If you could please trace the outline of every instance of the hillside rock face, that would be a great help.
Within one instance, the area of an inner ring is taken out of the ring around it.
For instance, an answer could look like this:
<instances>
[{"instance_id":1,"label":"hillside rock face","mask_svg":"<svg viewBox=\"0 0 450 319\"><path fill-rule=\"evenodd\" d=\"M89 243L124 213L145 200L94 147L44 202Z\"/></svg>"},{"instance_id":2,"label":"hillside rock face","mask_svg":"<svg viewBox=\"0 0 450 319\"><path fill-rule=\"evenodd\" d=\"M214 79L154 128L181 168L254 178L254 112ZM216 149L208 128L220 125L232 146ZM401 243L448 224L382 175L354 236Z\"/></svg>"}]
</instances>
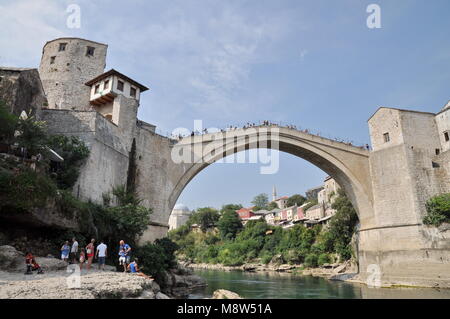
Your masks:
<instances>
[{"instance_id":1,"label":"hillside rock face","mask_svg":"<svg viewBox=\"0 0 450 319\"><path fill-rule=\"evenodd\" d=\"M29 112L30 110L39 115L41 108L47 106L47 101L37 69L16 68L0 67L0 100L3 100L7 105L11 113L18 115L23 111Z\"/></svg>"}]
</instances>

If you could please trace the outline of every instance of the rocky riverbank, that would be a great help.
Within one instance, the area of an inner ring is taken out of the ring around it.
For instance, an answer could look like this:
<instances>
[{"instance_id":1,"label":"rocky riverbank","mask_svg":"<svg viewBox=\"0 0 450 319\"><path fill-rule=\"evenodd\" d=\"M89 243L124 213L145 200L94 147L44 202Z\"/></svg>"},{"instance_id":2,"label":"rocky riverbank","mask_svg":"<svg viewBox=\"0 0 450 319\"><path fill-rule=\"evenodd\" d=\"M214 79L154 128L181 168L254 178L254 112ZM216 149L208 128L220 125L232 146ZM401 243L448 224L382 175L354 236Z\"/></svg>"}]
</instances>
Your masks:
<instances>
[{"instance_id":1,"label":"rocky riverbank","mask_svg":"<svg viewBox=\"0 0 450 319\"><path fill-rule=\"evenodd\" d=\"M305 268L300 265L278 264L246 264L239 266L226 266L219 264L207 264L203 263L199 264L183 262L182 265L189 268L196 269L209 269L225 271L234 271L259 272L276 272L291 273L301 275L307 275L326 278L332 280L338 280L356 282L361 282L358 277L357 272L357 267L353 262L348 261L343 263L330 264L326 264L318 268Z\"/></svg>"},{"instance_id":2,"label":"rocky riverbank","mask_svg":"<svg viewBox=\"0 0 450 319\"><path fill-rule=\"evenodd\" d=\"M169 299L169 297L161 292L158 284L152 279L148 279L133 274L108 271L98 271L94 270L80 275L78 287L74 286L76 279L68 274L64 271L53 271L40 275L35 274L31 275L26 275L15 273L0 272L0 299L94 299L117 298Z\"/></svg>"},{"instance_id":3,"label":"rocky riverbank","mask_svg":"<svg viewBox=\"0 0 450 319\"><path fill-rule=\"evenodd\" d=\"M36 257L36 260L44 270L44 274L38 274L34 272L30 275L24 275L25 267L23 253L10 246L0 246L0 299L88 299L121 298L166 299L183 297L187 295L192 288L206 285L204 279L193 274L191 270L182 267L168 271L165 275L167 279L162 288L155 280L142 277L136 274L117 272L113 266L106 266L104 271L98 270L95 263L90 271L82 270L79 276L67 270L67 263L55 258L47 257Z\"/></svg>"}]
</instances>

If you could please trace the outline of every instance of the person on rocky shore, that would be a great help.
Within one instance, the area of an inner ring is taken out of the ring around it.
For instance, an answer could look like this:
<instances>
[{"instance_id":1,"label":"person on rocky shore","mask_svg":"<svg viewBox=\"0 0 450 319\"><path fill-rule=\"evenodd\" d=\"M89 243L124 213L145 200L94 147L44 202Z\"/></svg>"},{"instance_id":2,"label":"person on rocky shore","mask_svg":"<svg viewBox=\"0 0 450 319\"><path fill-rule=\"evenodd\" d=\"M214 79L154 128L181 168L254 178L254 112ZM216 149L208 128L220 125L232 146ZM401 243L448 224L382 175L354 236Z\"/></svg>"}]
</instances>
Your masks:
<instances>
[{"instance_id":1,"label":"person on rocky shore","mask_svg":"<svg viewBox=\"0 0 450 319\"><path fill-rule=\"evenodd\" d=\"M32 271L37 271L38 274L43 274L43 271L39 264L36 262L35 258L31 252L27 252L25 257L25 261L27 269L25 273L27 275L32 274Z\"/></svg>"},{"instance_id":2,"label":"person on rocky shore","mask_svg":"<svg viewBox=\"0 0 450 319\"><path fill-rule=\"evenodd\" d=\"M81 271L86 260L86 257L85 250L83 247L80 252L79 263L80 271Z\"/></svg>"},{"instance_id":3,"label":"person on rocky shore","mask_svg":"<svg viewBox=\"0 0 450 319\"><path fill-rule=\"evenodd\" d=\"M77 263L77 259L78 249L79 245L75 237L73 238L72 239L72 245L70 253L71 261L73 264Z\"/></svg>"},{"instance_id":4,"label":"person on rocky shore","mask_svg":"<svg viewBox=\"0 0 450 319\"><path fill-rule=\"evenodd\" d=\"M133 262L128 265L127 269L129 272L145 278L148 279L154 279L149 276L141 272L141 271L138 265L138 258L135 258Z\"/></svg>"},{"instance_id":5,"label":"person on rocky shore","mask_svg":"<svg viewBox=\"0 0 450 319\"><path fill-rule=\"evenodd\" d=\"M127 270L128 265L130 264L131 254L131 247L122 240L120 240L119 245L120 243L119 252L119 264L124 266L124 272L128 271Z\"/></svg>"},{"instance_id":6,"label":"person on rocky shore","mask_svg":"<svg viewBox=\"0 0 450 319\"><path fill-rule=\"evenodd\" d=\"M91 241L86 247L86 254L88 262L87 265L87 270L89 271L91 267L95 253L95 246L94 248L95 239L91 239Z\"/></svg>"},{"instance_id":7,"label":"person on rocky shore","mask_svg":"<svg viewBox=\"0 0 450 319\"><path fill-rule=\"evenodd\" d=\"M101 240L100 245L97 246L96 253L96 258L98 258L98 268L100 271L100 269L104 270L105 266L105 262L107 255L107 245L102 241Z\"/></svg>"},{"instance_id":8,"label":"person on rocky shore","mask_svg":"<svg viewBox=\"0 0 450 319\"><path fill-rule=\"evenodd\" d=\"M61 248L61 259L66 262L68 262L69 258L70 248L71 250L70 244L69 246L69 241L65 241L65 242Z\"/></svg>"}]
</instances>

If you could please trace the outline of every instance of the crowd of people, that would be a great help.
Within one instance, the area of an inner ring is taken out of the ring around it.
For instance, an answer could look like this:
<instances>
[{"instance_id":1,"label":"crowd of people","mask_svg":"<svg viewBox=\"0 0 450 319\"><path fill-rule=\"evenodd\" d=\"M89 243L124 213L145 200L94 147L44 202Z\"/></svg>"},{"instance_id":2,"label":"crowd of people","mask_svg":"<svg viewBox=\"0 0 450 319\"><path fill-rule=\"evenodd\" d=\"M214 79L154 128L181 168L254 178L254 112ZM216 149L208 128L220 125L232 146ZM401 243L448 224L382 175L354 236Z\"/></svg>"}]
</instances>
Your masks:
<instances>
[{"instance_id":1,"label":"crowd of people","mask_svg":"<svg viewBox=\"0 0 450 319\"><path fill-rule=\"evenodd\" d=\"M94 261L97 260L98 270L105 270L106 259L108 256L108 246L101 240L99 245L95 246L96 239L92 239L85 247L79 248L79 244L76 238L72 238L72 242L71 244L66 240L60 249L61 254L60 258L68 264L78 264L81 271L85 267L86 271L90 270ZM118 251L118 263L123 271L133 273L150 279L152 278L142 273L138 263L138 258L134 258L131 262L132 247L123 240L120 240ZM27 252L25 257L26 269L25 274L29 275L35 271L39 274L43 274L43 270L37 262L35 257L31 252Z\"/></svg>"},{"instance_id":2,"label":"crowd of people","mask_svg":"<svg viewBox=\"0 0 450 319\"><path fill-rule=\"evenodd\" d=\"M282 125L265 120L260 123L252 123L248 122L241 127L231 125L224 129L220 129L220 133L224 133L228 131L233 131L241 128L244 129L255 127L273 126L278 127L285 127L291 129L297 130L304 133L317 136L322 137L320 133L313 133L307 129L300 129L293 125ZM173 134L169 137L180 140L185 137L192 136L208 134L214 132L209 132L206 128L201 131L195 130L197 131L191 131L190 135L185 135L179 134L177 135ZM343 143L350 146L354 146L363 149L370 150L369 144L364 144L366 145L360 146L354 145L354 142L350 141L347 141L343 139L335 138L328 138L336 141L340 143Z\"/></svg>"}]
</instances>

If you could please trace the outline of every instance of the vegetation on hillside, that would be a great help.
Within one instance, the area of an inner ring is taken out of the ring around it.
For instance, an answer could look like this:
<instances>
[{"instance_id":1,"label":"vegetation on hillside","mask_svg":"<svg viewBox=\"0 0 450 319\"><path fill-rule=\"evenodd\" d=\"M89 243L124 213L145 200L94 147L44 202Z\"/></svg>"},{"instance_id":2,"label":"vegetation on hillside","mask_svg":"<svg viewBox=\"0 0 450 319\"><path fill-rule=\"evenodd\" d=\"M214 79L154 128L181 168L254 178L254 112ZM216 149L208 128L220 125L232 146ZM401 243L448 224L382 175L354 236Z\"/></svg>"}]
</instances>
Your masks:
<instances>
[{"instance_id":1,"label":"vegetation on hillside","mask_svg":"<svg viewBox=\"0 0 450 319\"><path fill-rule=\"evenodd\" d=\"M79 232L58 229L38 235L52 243L55 254L59 253L59 248L63 242L75 236L82 247L93 238L104 241L110 248L109 262L114 264L117 260L116 248L122 239L131 245L148 274L162 278L163 271L174 266L176 245L168 239L162 240L138 248L136 240L148 227L152 210L143 206L133 190L127 190L126 186L118 186L103 195L103 205L80 200L72 194L72 188L78 178L82 166L89 155L89 149L80 138L57 135L52 136L47 133L45 123L37 120L30 114L26 120L9 113L4 103L0 103L0 141L12 154L0 157L0 213L5 210L9 213L24 214L36 208L55 209L66 217L77 220L79 224ZM198 222L205 230L218 221L218 212L204 209ZM47 158L49 148L54 150L65 159L60 163L51 163ZM31 168L31 156L42 154L43 158L35 163L35 168ZM25 151L18 152L22 147ZM38 230L30 229L34 233Z\"/></svg>"},{"instance_id":2,"label":"vegetation on hillside","mask_svg":"<svg viewBox=\"0 0 450 319\"><path fill-rule=\"evenodd\" d=\"M238 226L239 218L234 211L242 206L238 205L225 205L221 210L221 214L216 227L211 227L207 230L197 231L191 230L192 220L196 220L198 212L193 214L187 224L169 233L169 237L179 246L177 253L179 258L198 263L215 263L231 266L240 265L251 262L267 263L272 262L296 264L302 264L308 267L313 267L334 261L351 259L352 254L351 241L357 222L357 215L348 199L342 191L338 196L334 206L337 211L330 221L329 227L324 228L319 225L309 228L299 224L287 230L277 226L268 225L265 220L249 221L244 227Z\"/></svg>"},{"instance_id":3,"label":"vegetation on hillside","mask_svg":"<svg viewBox=\"0 0 450 319\"><path fill-rule=\"evenodd\" d=\"M450 223L450 193L446 193L441 195L435 196L429 199L426 203L426 207L427 213L424 218L423 222L428 225L439 226L443 223Z\"/></svg>"}]
</instances>

